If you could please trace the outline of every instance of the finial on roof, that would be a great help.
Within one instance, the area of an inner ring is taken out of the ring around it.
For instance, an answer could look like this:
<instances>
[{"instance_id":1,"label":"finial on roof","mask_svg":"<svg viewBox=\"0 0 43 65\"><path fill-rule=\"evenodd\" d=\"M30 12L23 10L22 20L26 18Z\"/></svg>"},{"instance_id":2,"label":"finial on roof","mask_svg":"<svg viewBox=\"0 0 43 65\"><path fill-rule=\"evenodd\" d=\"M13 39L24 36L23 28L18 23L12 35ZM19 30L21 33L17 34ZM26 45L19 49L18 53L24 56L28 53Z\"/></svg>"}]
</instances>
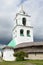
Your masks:
<instances>
[{"instance_id":1,"label":"finial on roof","mask_svg":"<svg viewBox=\"0 0 43 65\"><path fill-rule=\"evenodd\" d=\"M23 13L23 3L21 6L21 10Z\"/></svg>"},{"instance_id":2,"label":"finial on roof","mask_svg":"<svg viewBox=\"0 0 43 65\"><path fill-rule=\"evenodd\" d=\"M23 8L23 4L22 3L20 12L24 14L25 14L25 12Z\"/></svg>"}]
</instances>

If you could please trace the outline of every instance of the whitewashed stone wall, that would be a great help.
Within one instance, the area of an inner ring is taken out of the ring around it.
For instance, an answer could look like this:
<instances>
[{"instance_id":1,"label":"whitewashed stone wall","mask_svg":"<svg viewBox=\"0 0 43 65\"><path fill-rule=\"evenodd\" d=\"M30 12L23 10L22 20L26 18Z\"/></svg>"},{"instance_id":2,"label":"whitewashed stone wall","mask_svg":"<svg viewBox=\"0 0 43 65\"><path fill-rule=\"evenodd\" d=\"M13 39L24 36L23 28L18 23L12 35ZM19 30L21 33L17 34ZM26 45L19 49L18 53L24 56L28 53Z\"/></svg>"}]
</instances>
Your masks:
<instances>
[{"instance_id":1,"label":"whitewashed stone wall","mask_svg":"<svg viewBox=\"0 0 43 65\"><path fill-rule=\"evenodd\" d=\"M26 57L25 59L36 60L43 60L43 54L29 54L27 59Z\"/></svg>"},{"instance_id":2,"label":"whitewashed stone wall","mask_svg":"<svg viewBox=\"0 0 43 65\"><path fill-rule=\"evenodd\" d=\"M4 49L3 54L3 60L8 61L14 61L15 60L14 53L13 49Z\"/></svg>"}]
</instances>

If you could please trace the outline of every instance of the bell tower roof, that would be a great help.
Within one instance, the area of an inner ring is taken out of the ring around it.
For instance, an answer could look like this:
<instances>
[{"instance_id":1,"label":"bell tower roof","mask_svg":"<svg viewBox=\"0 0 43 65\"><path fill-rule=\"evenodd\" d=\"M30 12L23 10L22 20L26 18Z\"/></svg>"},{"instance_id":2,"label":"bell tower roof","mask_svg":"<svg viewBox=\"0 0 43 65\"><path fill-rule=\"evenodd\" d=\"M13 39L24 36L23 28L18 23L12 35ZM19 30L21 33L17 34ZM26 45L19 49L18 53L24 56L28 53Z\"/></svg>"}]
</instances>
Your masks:
<instances>
[{"instance_id":1,"label":"bell tower roof","mask_svg":"<svg viewBox=\"0 0 43 65\"><path fill-rule=\"evenodd\" d=\"M31 17L30 15L29 15L25 12L23 4L20 6L20 9L16 15L17 17L18 13L20 15Z\"/></svg>"},{"instance_id":2,"label":"bell tower roof","mask_svg":"<svg viewBox=\"0 0 43 65\"><path fill-rule=\"evenodd\" d=\"M20 13L25 14L25 12L23 6L24 5L21 5L20 10L19 14Z\"/></svg>"}]
</instances>

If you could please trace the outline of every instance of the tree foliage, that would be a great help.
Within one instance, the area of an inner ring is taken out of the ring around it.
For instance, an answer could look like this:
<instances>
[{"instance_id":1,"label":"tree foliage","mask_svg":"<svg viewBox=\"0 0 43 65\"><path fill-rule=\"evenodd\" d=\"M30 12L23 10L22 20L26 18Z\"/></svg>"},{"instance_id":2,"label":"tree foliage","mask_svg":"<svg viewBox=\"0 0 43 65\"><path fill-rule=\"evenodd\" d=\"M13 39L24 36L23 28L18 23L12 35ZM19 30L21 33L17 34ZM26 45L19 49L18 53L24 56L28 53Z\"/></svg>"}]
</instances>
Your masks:
<instances>
[{"instance_id":1,"label":"tree foliage","mask_svg":"<svg viewBox=\"0 0 43 65\"><path fill-rule=\"evenodd\" d=\"M27 53L23 51L18 51L20 52L15 52L14 56L15 56L17 61L23 61L24 59L24 57L28 57L28 54Z\"/></svg>"}]
</instances>

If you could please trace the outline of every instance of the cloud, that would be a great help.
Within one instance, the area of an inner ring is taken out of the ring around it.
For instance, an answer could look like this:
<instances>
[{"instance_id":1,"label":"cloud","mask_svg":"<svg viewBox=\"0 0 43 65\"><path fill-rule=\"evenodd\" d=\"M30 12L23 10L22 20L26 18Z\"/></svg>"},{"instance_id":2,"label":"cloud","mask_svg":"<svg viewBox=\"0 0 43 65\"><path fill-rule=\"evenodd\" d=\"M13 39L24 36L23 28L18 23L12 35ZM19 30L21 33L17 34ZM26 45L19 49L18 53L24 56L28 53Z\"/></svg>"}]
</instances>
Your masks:
<instances>
[{"instance_id":1,"label":"cloud","mask_svg":"<svg viewBox=\"0 0 43 65\"><path fill-rule=\"evenodd\" d=\"M14 0L4 0L4 4L7 6L11 6L13 4Z\"/></svg>"},{"instance_id":2,"label":"cloud","mask_svg":"<svg viewBox=\"0 0 43 65\"><path fill-rule=\"evenodd\" d=\"M20 4L19 2L18 6L22 5L25 1L28 1L26 0L20 0Z\"/></svg>"},{"instance_id":3,"label":"cloud","mask_svg":"<svg viewBox=\"0 0 43 65\"><path fill-rule=\"evenodd\" d=\"M7 14L7 13L15 12L15 10L16 9L19 2L19 0L2 0L0 1L0 12L3 12ZM8 12L6 13L6 12Z\"/></svg>"},{"instance_id":4,"label":"cloud","mask_svg":"<svg viewBox=\"0 0 43 65\"><path fill-rule=\"evenodd\" d=\"M34 30L34 39L35 39L35 41L37 40L37 41L40 40L43 41L43 0L0 0L0 35L1 36L0 39L2 42L4 38L4 43L5 43L5 38L6 38L6 41L9 38L11 40L11 37L12 37L12 30L14 26L14 19L16 14L20 10L20 6L21 6L20 4L22 4L23 3L23 7L27 14L31 15L31 25L35 28L32 29ZM19 6L18 6L19 5Z\"/></svg>"}]
</instances>

